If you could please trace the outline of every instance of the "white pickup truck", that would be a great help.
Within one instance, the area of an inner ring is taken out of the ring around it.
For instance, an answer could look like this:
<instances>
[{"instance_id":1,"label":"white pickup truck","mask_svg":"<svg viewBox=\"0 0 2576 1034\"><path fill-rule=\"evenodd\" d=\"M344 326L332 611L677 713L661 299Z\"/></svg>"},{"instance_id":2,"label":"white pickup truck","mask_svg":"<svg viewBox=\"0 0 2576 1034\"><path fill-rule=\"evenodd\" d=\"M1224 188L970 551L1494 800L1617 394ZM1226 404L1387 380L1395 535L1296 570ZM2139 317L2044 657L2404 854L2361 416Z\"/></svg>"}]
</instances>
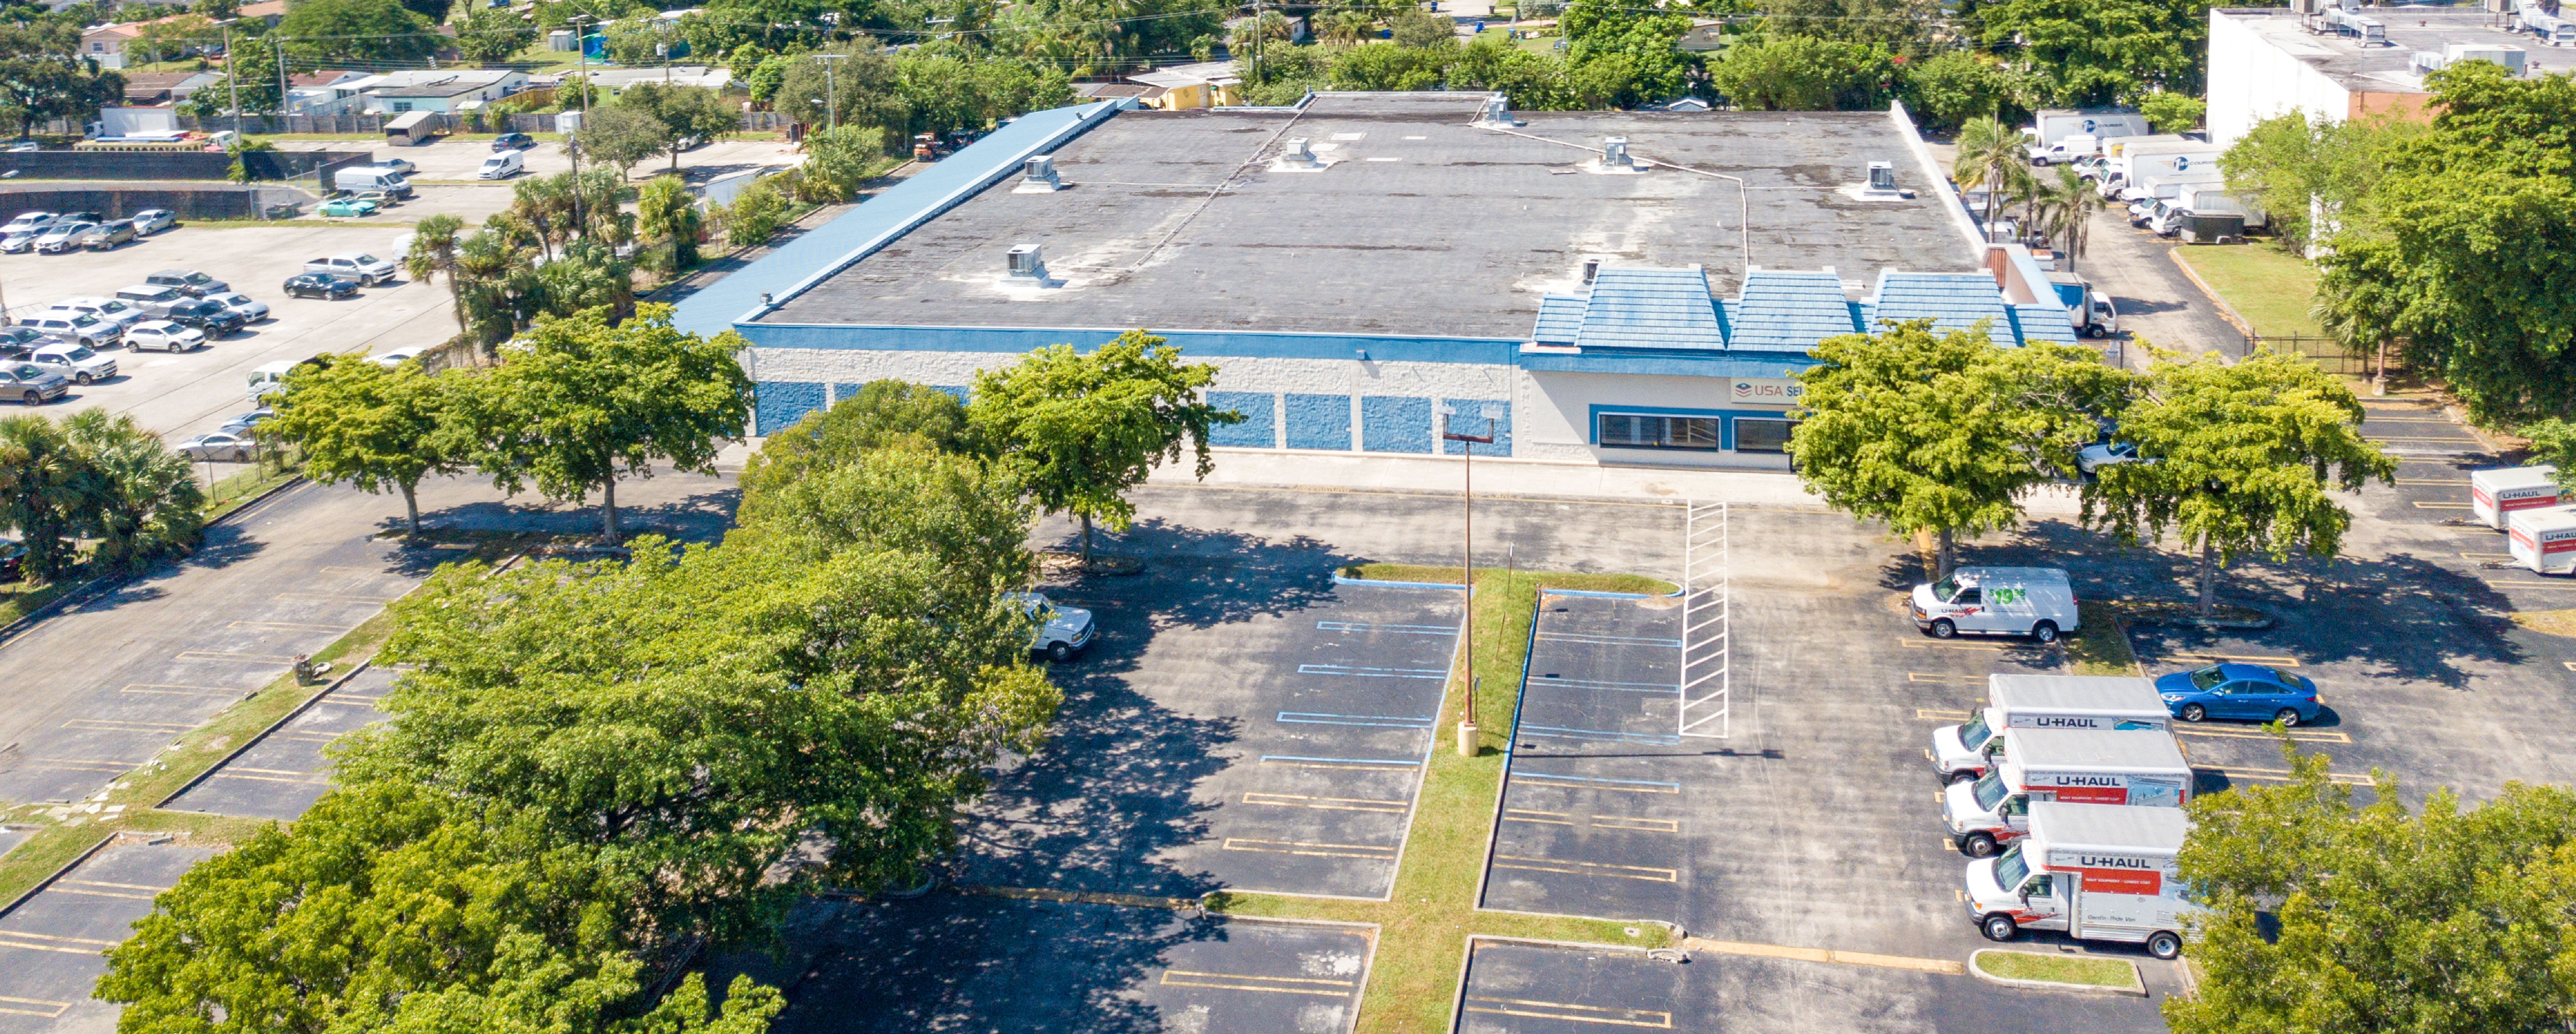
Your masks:
<instances>
[{"instance_id":1,"label":"white pickup truck","mask_svg":"<svg viewBox=\"0 0 2576 1034\"><path fill-rule=\"evenodd\" d=\"M1051 662L1069 662L1093 641L1095 632L1093 614L1087 609L1057 606L1040 592L1009 593L1006 598L1018 604L1038 625L1031 642L1031 652L1045 654Z\"/></svg>"}]
</instances>

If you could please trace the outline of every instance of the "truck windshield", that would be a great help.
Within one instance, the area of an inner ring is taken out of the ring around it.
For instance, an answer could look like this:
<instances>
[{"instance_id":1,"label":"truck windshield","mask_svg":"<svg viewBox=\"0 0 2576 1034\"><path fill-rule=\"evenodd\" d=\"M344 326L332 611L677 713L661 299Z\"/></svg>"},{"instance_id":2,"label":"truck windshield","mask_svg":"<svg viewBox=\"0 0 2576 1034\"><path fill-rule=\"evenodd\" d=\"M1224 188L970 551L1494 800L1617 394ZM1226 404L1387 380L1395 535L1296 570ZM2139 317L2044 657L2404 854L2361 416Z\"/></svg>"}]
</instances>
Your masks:
<instances>
[{"instance_id":1,"label":"truck windshield","mask_svg":"<svg viewBox=\"0 0 2576 1034\"><path fill-rule=\"evenodd\" d=\"M1996 859L1993 871L1998 886L2008 893L2013 892L2028 876L2028 866L2022 852L2022 845L2016 844Z\"/></svg>"},{"instance_id":2,"label":"truck windshield","mask_svg":"<svg viewBox=\"0 0 2576 1034\"><path fill-rule=\"evenodd\" d=\"M1955 578L1946 577L1934 583L1931 587L1932 594L1938 601L1947 602L1957 593L1959 586Z\"/></svg>"},{"instance_id":3,"label":"truck windshield","mask_svg":"<svg viewBox=\"0 0 2576 1034\"><path fill-rule=\"evenodd\" d=\"M2001 765L1990 767L1973 786L1973 796L1980 806L1990 813L1996 811L2003 800L2010 794L2000 775Z\"/></svg>"},{"instance_id":4,"label":"truck windshield","mask_svg":"<svg viewBox=\"0 0 2576 1034\"><path fill-rule=\"evenodd\" d=\"M1982 712L1978 712L1961 728L1959 736L1963 747L1970 752L1977 752L1991 735L1991 730L1986 723Z\"/></svg>"}]
</instances>

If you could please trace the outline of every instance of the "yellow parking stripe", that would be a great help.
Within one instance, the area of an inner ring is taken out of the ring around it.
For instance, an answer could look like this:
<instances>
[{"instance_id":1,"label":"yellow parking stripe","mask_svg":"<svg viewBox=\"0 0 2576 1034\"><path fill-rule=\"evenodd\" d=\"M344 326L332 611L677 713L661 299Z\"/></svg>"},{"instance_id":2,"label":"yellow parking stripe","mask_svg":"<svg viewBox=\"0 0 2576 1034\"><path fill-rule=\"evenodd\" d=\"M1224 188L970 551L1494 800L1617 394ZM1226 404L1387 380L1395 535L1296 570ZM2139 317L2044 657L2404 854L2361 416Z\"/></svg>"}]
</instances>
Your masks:
<instances>
[{"instance_id":1,"label":"yellow parking stripe","mask_svg":"<svg viewBox=\"0 0 2576 1034\"><path fill-rule=\"evenodd\" d=\"M1672 1029L1672 1015L1669 1011L1600 1007L1536 1000L1510 999L1479 996L1468 996L1469 1003L1491 1003L1486 1005L1468 1004L1466 1012L1561 1020L1571 1022L1662 1029Z\"/></svg>"},{"instance_id":2,"label":"yellow parking stripe","mask_svg":"<svg viewBox=\"0 0 2576 1034\"><path fill-rule=\"evenodd\" d=\"M290 655L273 655L202 651L183 651L176 658L183 661L197 661L281 664L293 663L294 658Z\"/></svg>"},{"instance_id":3,"label":"yellow parking stripe","mask_svg":"<svg viewBox=\"0 0 2576 1034\"><path fill-rule=\"evenodd\" d=\"M1283 841L1229 837L1222 842L1221 849L1225 850L1327 857L1344 857L1383 860L1393 860L1397 848L1389 846L1337 844L1332 843Z\"/></svg>"},{"instance_id":4,"label":"yellow parking stripe","mask_svg":"<svg viewBox=\"0 0 2576 1034\"><path fill-rule=\"evenodd\" d=\"M1298 977L1280 977L1181 970L1165 970L1159 983L1170 986L1214 988L1344 998L1355 994L1356 981Z\"/></svg>"},{"instance_id":5,"label":"yellow parking stripe","mask_svg":"<svg viewBox=\"0 0 2576 1034\"><path fill-rule=\"evenodd\" d=\"M2411 505L2418 509L2437 510L2467 510L2472 508L2472 504L2466 502L2428 501L2414 501Z\"/></svg>"},{"instance_id":6,"label":"yellow parking stripe","mask_svg":"<svg viewBox=\"0 0 2576 1034\"><path fill-rule=\"evenodd\" d=\"M123 693L162 695L223 696L231 697L249 695L250 690L177 684L128 684L119 690Z\"/></svg>"},{"instance_id":7,"label":"yellow parking stripe","mask_svg":"<svg viewBox=\"0 0 2576 1034\"><path fill-rule=\"evenodd\" d=\"M2002 645L1986 643L1965 642L1931 639L1904 639L1899 642L1904 648L1921 649L1941 649L1998 651L2008 648Z\"/></svg>"},{"instance_id":8,"label":"yellow parking stripe","mask_svg":"<svg viewBox=\"0 0 2576 1034\"><path fill-rule=\"evenodd\" d=\"M1909 683L1982 684L1988 682L1988 677L1973 675L1957 675L1908 671L1907 675Z\"/></svg>"},{"instance_id":9,"label":"yellow parking stripe","mask_svg":"<svg viewBox=\"0 0 2576 1034\"><path fill-rule=\"evenodd\" d=\"M1653 832L1678 833L1677 820L1592 814L1585 816L1594 828ZM1505 821L1572 826L1578 824L1573 813L1525 809L1505 809Z\"/></svg>"},{"instance_id":10,"label":"yellow parking stripe","mask_svg":"<svg viewBox=\"0 0 2576 1034\"><path fill-rule=\"evenodd\" d=\"M1523 856L1510 856L1497 854L1493 868L1630 879L1654 882L1678 883L1678 870L1668 868L1557 860Z\"/></svg>"},{"instance_id":11,"label":"yellow parking stripe","mask_svg":"<svg viewBox=\"0 0 2576 1034\"><path fill-rule=\"evenodd\" d=\"M2264 768L2244 768L2209 766L2193 766L2217 772L2232 780L2245 779L2262 781L2285 782L2292 781L2294 777L2289 770ZM2372 786L2371 777L2365 774L2331 773L2327 776L2329 783L2357 786Z\"/></svg>"},{"instance_id":12,"label":"yellow parking stripe","mask_svg":"<svg viewBox=\"0 0 2576 1034\"><path fill-rule=\"evenodd\" d=\"M1915 714L1916 720L1964 722L1969 718L1969 712L1918 708Z\"/></svg>"},{"instance_id":13,"label":"yellow parking stripe","mask_svg":"<svg viewBox=\"0 0 2576 1034\"><path fill-rule=\"evenodd\" d=\"M2215 662L2230 662L2289 667L2301 666L2299 661L2292 657L2249 655L2234 655L2207 653L2170 653L2162 657Z\"/></svg>"},{"instance_id":14,"label":"yellow parking stripe","mask_svg":"<svg viewBox=\"0 0 2576 1034\"><path fill-rule=\"evenodd\" d=\"M11 1005L50 1006L50 1010L41 1012L33 1010L0 1006L0 1013L36 1016L44 1018L57 1018L74 1003L0 995L0 1003L11 1003Z\"/></svg>"},{"instance_id":15,"label":"yellow parking stripe","mask_svg":"<svg viewBox=\"0 0 2576 1034\"><path fill-rule=\"evenodd\" d=\"M1390 814L1401 814L1410 808L1405 801L1336 798L1261 792L1246 792L1243 798L1243 804L1300 807L1327 810L1348 810Z\"/></svg>"},{"instance_id":16,"label":"yellow parking stripe","mask_svg":"<svg viewBox=\"0 0 2576 1034\"><path fill-rule=\"evenodd\" d=\"M1954 960L1916 958L1815 948L1707 940L1694 937L1683 940L1684 948L1728 954L1787 959L1823 963L1870 966L1952 975L1966 975L1964 964Z\"/></svg>"},{"instance_id":17,"label":"yellow parking stripe","mask_svg":"<svg viewBox=\"0 0 2576 1034\"><path fill-rule=\"evenodd\" d=\"M290 631L334 632L344 632L349 630L348 626L342 626L286 622L250 621L233 621L227 626L233 628Z\"/></svg>"},{"instance_id":18,"label":"yellow parking stripe","mask_svg":"<svg viewBox=\"0 0 2576 1034\"><path fill-rule=\"evenodd\" d=\"M193 726L177 723L142 722L106 719L70 719L62 723L62 728L90 731L131 732L176 732L185 731Z\"/></svg>"},{"instance_id":19,"label":"yellow parking stripe","mask_svg":"<svg viewBox=\"0 0 2576 1034\"><path fill-rule=\"evenodd\" d=\"M390 603L393 599L388 597L341 594L292 592L275 594L274 599L286 600L380 604Z\"/></svg>"}]
</instances>

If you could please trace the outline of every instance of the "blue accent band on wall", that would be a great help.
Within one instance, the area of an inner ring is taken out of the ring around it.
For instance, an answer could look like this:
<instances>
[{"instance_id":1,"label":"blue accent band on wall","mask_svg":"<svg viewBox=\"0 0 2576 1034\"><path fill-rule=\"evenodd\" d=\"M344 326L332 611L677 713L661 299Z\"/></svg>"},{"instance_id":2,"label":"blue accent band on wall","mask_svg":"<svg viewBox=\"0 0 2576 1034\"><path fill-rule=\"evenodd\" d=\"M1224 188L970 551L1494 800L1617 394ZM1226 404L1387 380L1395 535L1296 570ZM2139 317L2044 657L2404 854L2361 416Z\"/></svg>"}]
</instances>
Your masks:
<instances>
[{"instance_id":1,"label":"blue accent band on wall","mask_svg":"<svg viewBox=\"0 0 2576 1034\"><path fill-rule=\"evenodd\" d=\"M1609 405L1595 404L1589 407L1585 431L1587 444L1599 446L1599 417L1604 413L1661 416L1713 417L1728 418L1723 421L1721 449L1735 450L1734 418L1786 419L1788 411L1777 410L1707 409ZM1667 451L1643 447L1609 446L1613 448L1630 448L1644 452Z\"/></svg>"},{"instance_id":2,"label":"blue accent band on wall","mask_svg":"<svg viewBox=\"0 0 2576 1034\"><path fill-rule=\"evenodd\" d=\"M1361 428L1362 450L1370 452L1427 453L1432 452L1432 401L1426 398L1379 396L1363 396L1361 400Z\"/></svg>"},{"instance_id":3,"label":"blue accent band on wall","mask_svg":"<svg viewBox=\"0 0 2576 1034\"><path fill-rule=\"evenodd\" d=\"M863 385L858 383L834 383L832 387L831 400L836 404L858 394Z\"/></svg>"},{"instance_id":4,"label":"blue accent band on wall","mask_svg":"<svg viewBox=\"0 0 2576 1034\"><path fill-rule=\"evenodd\" d=\"M764 436L776 433L824 405L826 385L816 382L761 382L755 388L755 433Z\"/></svg>"},{"instance_id":5,"label":"blue accent band on wall","mask_svg":"<svg viewBox=\"0 0 2576 1034\"><path fill-rule=\"evenodd\" d=\"M1287 448L1345 451L1352 449L1350 396L1290 393L1285 397Z\"/></svg>"},{"instance_id":6,"label":"blue accent band on wall","mask_svg":"<svg viewBox=\"0 0 2576 1034\"><path fill-rule=\"evenodd\" d=\"M1208 403L1221 412L1231 410L1241 414L1244 419L1240 423L1211 427L1210 444L1218 446L1262 448L1277 447L1276 422L1274 418L1275 393L1222 392L1210 391L1207 395Z\"/></svg>"},{"instance_id":7,"label":"blue accent band on wall","mask_svg":"<svg viewBox=\"0 0 2576 1034\"><path fill-rule=\"evenodd\" d=\"M1510 403L1504 400L1454 399L1441 399L1442 404L1451 408L1456 415L1448 418L1451 430L1457 433L1483 436L1488 428L1482 411L1486 406L1494 407L1498 412L1491 426L1494 442L1486 444L1441 440L1441 452L1446 455L1461 455L1472 445L1474 456L1512 456L1511 445L1512 418Z\"/></svg>"},{"instance_id":8,"label":"blue accent band on wall","mask_svg":"<svg viewBox=\"0 0 2576 1034\"><path fill-rule=\"evenodd\" d=\"M932 385L937 390L948 393L954 397L961 403L971 402L971 392L968 386Z\"/></svg>"}]
</instances>

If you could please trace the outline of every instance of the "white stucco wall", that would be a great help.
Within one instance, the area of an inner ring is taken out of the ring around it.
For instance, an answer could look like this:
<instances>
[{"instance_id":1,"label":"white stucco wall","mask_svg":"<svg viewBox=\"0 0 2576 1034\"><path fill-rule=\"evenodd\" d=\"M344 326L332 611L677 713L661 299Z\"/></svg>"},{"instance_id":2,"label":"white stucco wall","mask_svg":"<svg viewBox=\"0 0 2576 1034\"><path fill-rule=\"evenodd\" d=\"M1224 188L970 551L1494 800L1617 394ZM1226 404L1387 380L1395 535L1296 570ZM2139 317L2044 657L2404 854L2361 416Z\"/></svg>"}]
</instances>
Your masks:
<instances>
[{"instance_id":1,"label":"white stucco wall","mask_svg":"<svg viewBox=\"0 0 2576 1034\"><path fill-rule=\"evenodd\" d=\"M2290 16L2232 15L2213 8L2209 47L2207 124L2212 140L2222 151L2263 120L2295 109L2333 120L2345 118L2350 108L2350 91L2298 58L2303 49L2315 57L2330 53L2326 48L2258 33L2252 24L2289 24Z\"/></svg>"}]
</instances>

